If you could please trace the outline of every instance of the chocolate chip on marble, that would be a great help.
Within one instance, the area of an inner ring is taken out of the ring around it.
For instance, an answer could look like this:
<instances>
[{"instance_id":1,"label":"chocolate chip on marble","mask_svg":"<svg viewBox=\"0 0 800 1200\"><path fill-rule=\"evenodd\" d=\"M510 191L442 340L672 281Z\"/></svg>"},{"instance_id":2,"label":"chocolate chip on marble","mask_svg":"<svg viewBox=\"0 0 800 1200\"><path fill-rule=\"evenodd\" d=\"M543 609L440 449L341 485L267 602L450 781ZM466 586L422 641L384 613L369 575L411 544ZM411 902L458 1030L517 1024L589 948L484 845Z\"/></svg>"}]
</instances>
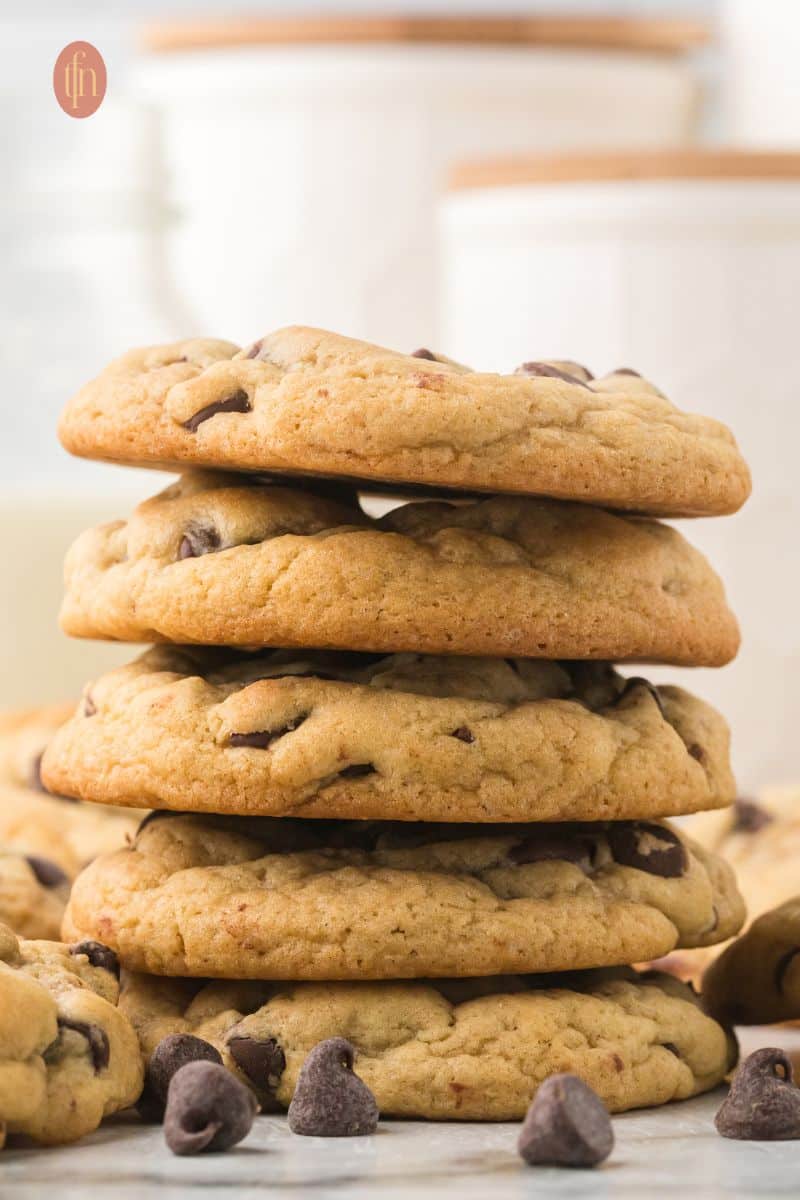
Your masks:
<instances>
[{"instance_id":1,"label":"chocolate chip on marble","mask_svg":"<svg viewBox=\"0 0 800 1200\"><path fill-rule=\"evenodd\" d=\"M68 877L59 865L44 857L34 855L26 856L27 862L38 882L45 888L52 889L68 883Z\"/></svg>"},{"instance_id":2,"label":"chocolate chip on marble","mask_svg":"<svg viewBox=\"0 0 800 1200\"><path fill-rule=\"evenodd\" d=\"M663 826L642 822L618 822L608 826L607 835L612 856L617 863L665 878L679 877L685 872L687 865L687 856L685 848L677 834Z\"/></svg>"},{"instance_id":3,"label":"chocolate chip on marble","mask_svg":"<svg viewBox=\"0 0 800 1200\"><path fill-rule=\"evenodd\" d=\"M221 547L221 537L218 530L210 526L192 526L186 531L179 545L178 556L179 560L203 556L218 551Z\"/></svg>"},{"instance_id":4,"label":"chocolate chip on marble","mask_svg":"<svg viewBox=\"0 0 800 1200\"><path fill-rule=\"evenodd\" d=\"M227 1047L237 1066L259 1091L275 1092L286 1066L285 1054L275 1037L260 1039L250 1035L233 1035L228 1038Z\"/></svg>"},{"instance_id":5,"label":"chocolate chip on marble","mask_svg":"<svg viewBox=\"0 0 800 1200\"><path fill-rule=\"evenodd\" d=\"M775 986L779 994L783 994L783 990L786 973L794 959L800 952L800 947L792 947L778 959L774 969L774 976Z\"/></svg>"},{"instance_id":6,"label":"chocolate chip on marble","mask_svg":"<svg viewBox=\"0 0 800 1200\"><path fill-rule=\"evenodd\" d=\"M94 1070L97 1074L109 1065L110 1057L110 1047L107 1035L101 1027L95 1024L70 1020L59 1016L58 1021L59 1028L72 1030L78 1033L86 1039L89 1045Z\"/></svg>"},{"instance_id":7,"label":"chocolate chip on marble","mask_svg":"<svg viewBox=\"0 0 800 1200\"><path fill-rule=\"evenodd\" d=\"M299 1074L294 1095L288 1111L288 1124L295 1134L326 1137L355 1136L374 1133L378 1123L379 1110L372 1092L353 1070L355 1055L354 1047L344 1038L334 1037L317 1044L308 1055Z\"/></svg>"},{"instance_id":8,"label":"chocolate chip on marble","mask_svg":"<svg viewBox=\"0 0 800 1200\"><path fill-rule=\"evenodd\" d=\"M191 1062L203 1061L222 1065L222 1058L218 1050L210 1043L187 1032L165 1036L158 1044L147 1062L144 1088L136 1107L143 1119L147 1121L159 1122L163 1119L170 1082L177 1071Z\"/></svg>"},{"instance_id":9,"label":"chocolate chip on marble","mask_svg":"<svg viewBox=\"0 0 800 1200\"><path fill-rule=\"evenodd\" d=\"M376 773L376 769L372 763L363 763L361 764L354 764L342 769L338 774L343 778L361 778Z\"/></svg>"},{"instance_id":10,"label":"chocolate chip on marble","mask_svg":"<svg viewBox=\"0 0 800 1200\"><path fill-rule=\"evenodd\" d=\"M201 424L218 414L231 413L247 413L252 411L252 406L246 391L238 389L231 396L215 401L201 409L182 424L188 432L195 433Z\"/></svg>"},{"instance_id":11,"label":"chocolate chip on marble","mask_svg":"<svg viewBox=\"0 0 800 1200\"><path fill-rule=\"evenodd\" d=\"M527 1112L518 1140L518 1152L525 1162L532 1166L543 1165L578 1167L593 1167L606 1160L615 1144L610 1116L597 1094L578 1076L564 1073L551 1076L541 1084Z\"/></svg>"},{"instance_id":12,"label":"chocolate chip on marble","mask_svg":"<svg viewBox=\"0 0 800 1200\"><path fill-rule=\"evenodd\" d=\"M233 747L245 747L259 749L268 749L279 739L296 730L310 715L307 711L297 716L279 728L272 730L255 731L250 733L231 733L229 737L229 745Z\"/></svg>"},{"instance_id":13,"label":"chocolate chip on marble","mask_svg":"<svg viewBox=\"0 0 800 1200\"><path fill-rule=\"evenodd\" d=\"M220 1064L208 1061L192 1061L178 1069L169 1083L164 1121L164 1135L170 1150L177 1155L191 1155L203 1152L222 1152L237 1144L250 1132L257 1107L253 1093Z\"/></svg>"},{"instance_id":14,"label":"chocolate chip on marble","mask_svg":"<svg viewBox=\"0 0 800 1200\"><path fill-rule=\"evenodd\" d=\"M634 692L640 688L645 688L649 693L657 705L662 717L665 716L665 712L662 699L657 688L647 680L641 677L631 677L625 680L624 686L617 696L614 702L614 706L618 706L630 698Z\"/></svg>"},{"instance_id":15,"label":"chocolate chip on marble","mask_svg":"<svg viewBox=\"0 0 800 1200\"><path fill-rule=\"evenodd\" d=\"M120 973L120 966L118 956L111 948L96 940L85 940L70 946L69 953L74 956L79 955L85 955L92 966L106 970L119 979Z\"/></svg>"},{"instance_id":16,"label":"chocolate chip on marble","mask_svg":"<svg viewBox=\"0 0 800 1200\"><path fill-rule=\"evenodd\" d=\"M756 1051L744 1060L734 1075L729 1094L716 1114L715 1123L718 1132L724 1137L742 1140L784 1140L800 1138L800 1089L794 1084L791 1062L782 1050L775 1048L765 1048Z\"/></svg>"},{"instance_id":17,"label":"chocolate chip on marble","mask_svg":"<svg viewBox=\"0 0 800 1200\"><path fill-rule=\"evenodd\" d=\"M593 844L590 839L583 837L547 833L543 831L526 838L510 849L508 857L516 866L544 861L564 861L577 866L586 874L591 873L593 858Z\"/></svg>"},{"instance_id":18,"label":"chocolate chip on marble","mask_svg":"<svg viewBox=\"0 0 800 1200\"><path fill-rule=\"evenodd\" d=\"M525 362L515 369L515 374L530 377L546 377L558 379L590 390L587 383L582 379L548 363L538 362Z\"/></svg>"},{"instance_id":19,"label":"chocolate chip on marble","mask_svg":"<svg viewBox=\"0 0 800 1200\"><path fill-rule=\"evenodd\" d=\"M426 348L422 347L412 352L410 356L431 361L440 361L433 352Z\"/></svg>"},{"instance_id":20,"label":"chocolate chip on marble","mask_svg":"<svg viewBox=\"0 0 800 1200\"><path fill-rule=\"evenodd\" d=\"M466 726L460 726L452 732L451 736L467 744L471 744L475 742L475 737L471 730Z\"/></svg>"},{"instance_id":21,"label":"chocolate chip on marble","mask_svg":"<svg viewBox=\"0 0 800 1200\"><path fill-rule=\"evenodd\" d=\"M738 798L733 802L734 820L732 828L733 832L755 833L769 824L774 820L772 814L752 800L742 798Z\"/></svg>"}]
</instances>

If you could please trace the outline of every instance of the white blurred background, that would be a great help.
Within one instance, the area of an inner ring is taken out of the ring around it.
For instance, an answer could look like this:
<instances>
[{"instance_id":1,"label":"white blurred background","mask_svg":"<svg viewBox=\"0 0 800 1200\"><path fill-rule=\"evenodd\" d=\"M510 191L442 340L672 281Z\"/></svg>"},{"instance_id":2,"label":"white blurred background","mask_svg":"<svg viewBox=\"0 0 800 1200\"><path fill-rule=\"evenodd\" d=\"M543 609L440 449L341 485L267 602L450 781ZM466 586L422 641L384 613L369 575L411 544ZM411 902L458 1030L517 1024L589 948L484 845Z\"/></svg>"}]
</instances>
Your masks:
<instances>
[{"instance_id":1,"label":"white blurred background","mask_svg":"<svg viewBox=\"0 0 800 1200\"><path fill-rule=\"evenodd\" d=\"M289 322L319 323L403 349L424 343L482 368L511 370L522 358L575 358L600 372L624 362L653 378L680 405L731 423L754 470L755 496L742 514L724 521L685 523L684 532L711 555L742 621L746 647L737 663L721 672L696 672L689 683L724 709L734 726L736 764L744 788L798 781L794 731L800 716L800 642L795 617L800 567L795 457L800 425L794 350L800 250L800 12L797 0L648 0L502 5L504 12L562 18L538 36L400 40L341 33L341 4L247 5L251 19L234 40L209 6L183 0L107 0L103 5L40 0L30 12L0 13L5 65L0 78L0 236L2 243L0 454L1 614L5 625L0 704L67 697L104 665L131 657L131 649L67 643L56 630L61 558L68 542L86 524L120 515L162 483L162 477L67 459L54 434L63 401L114 356L132 345L205 333L245 342ZM54 102L50 75L60 49L79 38L98 47L108 67L108 96L93 118L71 121ZM416 3L412 10L449 18L492 11L488 3ZM313 36L277 34L257 18L317 16ZM451 187L454 166L499 158L525 162L512 173L490 166ZM361 3L346 8L368 19L398 11L396 4ZM625 19L610 27L591 19L610 13Z\"/></svg>"}]
</instances>

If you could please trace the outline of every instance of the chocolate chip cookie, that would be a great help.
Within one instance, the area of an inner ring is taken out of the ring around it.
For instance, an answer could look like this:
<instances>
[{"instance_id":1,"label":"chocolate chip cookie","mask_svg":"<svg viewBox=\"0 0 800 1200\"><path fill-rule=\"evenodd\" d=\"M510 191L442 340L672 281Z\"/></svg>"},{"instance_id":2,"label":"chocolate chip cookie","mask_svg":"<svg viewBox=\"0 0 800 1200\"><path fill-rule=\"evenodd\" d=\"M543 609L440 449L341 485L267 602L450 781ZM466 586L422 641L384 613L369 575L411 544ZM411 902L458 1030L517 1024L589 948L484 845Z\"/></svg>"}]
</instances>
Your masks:
<instances>
[{"instance_id":1,"label":"chocolate chip cookie","mask_svg":"<svg viewBox=\"0 0 800 1200\"><path fill-rule=\"evenodd\" d=\"M243 350L228 342L200 339L130 351L114 362L70 402L60 424L61 441L72 453L113 461L160 466L191 465L238 470L320 474L354 479L547 496L664 515L712 515L736 511L750 492L749 472L728 429L717 421L681 412L635 371L618 370L598 379L574 363L527 362L511 375L477 373L427 351L402 354L317 329L290 327L269 335Z\"/></svg>"},{"instance_id":2,"label":"chocolate chip cookie","mask_svg":"<svg viewBox=\"0 0 800 1200\"><path fill-rule=\"evenodd\" d=\"M96 1128L104 1116L132 1105L142 1089L143 1069L137 1038L127 1018L117 1009L118 985L113 955L95 944L71 947L48 941L19 941L8 928L0 925L0 1145L6 1135L23 1134L45 1144L69 1143Z\"/></svg>"},{"instance_id":3,"label":"chocolate chip cookie","mask_svg":"<svg viewBox=\"0 0 800 1200\"><path fill-rule=\"evenodd\" d=\"M98 939L116 951L125 967L155 974L268 979L368 979L536 972L622 964L659 956L676 946L710 945L740 929L744 912L731 869L665 824L625 822L579 825L445 825L191 816L161 813L146 818L132 847L94 861L74 884L64 923L65 937Z\"/></svg>"},{"instance_id":4,"label":"chocolate chip cookie","mask_svg":"<svg viewBox=\"0 0 800 1200\"><path fill-rule=\"evenodd\" d=\"M740 637L720 582L702 556L673 529L650 520L620 516L582 505L509 497L495 497L459 505L444 502L408 504L373 521L358 507L347 507L310 492L250 483L241 477L191 474L138 508L129 521L109 524L84 533L68 552L62 626L69 635L125 640L251 646L311 647L366 651L654 661L719 666L734 656Z\"/></svg>"},{"instance_id":5,"label":"chocolate chip cookie","mask_svg":"<svg viewBox=\"0 0 800 1200\"><path fill-rule=\"evenodd\" d=\"M20 936L31 939L58 939L65 906L69 893L69 877L57 863L37 855L25 855L0 845L0 923L7 926Z\"/></svg>"},{"instance_id":6,"label":"chocolate chip cookie","mask_svg":"<svg viewBox=\"0 0 800 1200\"><path fill-rule=\"evenodd\" d=\"M251 981L202 982L135 975L124 977L121 1007L136 1029L147 1057L165 1037L178 1033L194 1035L216 1046L228 1068L254 1090L264 1111L289 1107L302 1063L316 1044L331 1037L345 1037L357 1050L355 1069L373 1093L383 1115L446 1120L520 1120L542 1080L559 1071L574 1072L592 1086L612 1111L665 1103L707 1090L719 1082L735 1062L735 1046L720 1026L703 1014L691 989L668 977L622 970L575 973L569 976L519 977L372 983L262 983Z\"/></svg>"},{"instance_id":7,"label":"chocolate chip cookie","mask_svg":"<svg viewBox=\"0 0 800 1200\"><path fill-rule=\"evenodd\" d=\"M185 810L258 815L448 821L604 820L672 815L727 804L733 797L726 723L715 711L678 687L655 688L642 678L623 679L608 663L402 655L380 656L272 651L250 654L197 648L159 647L89 686L87 703L51 742L42 767L49 788L86 800Z\"/></svg>"},{"instance_id":8,"label":"chocolate chip cookie","mask_svg":"<svg viewBox=\"0 0 800 1200\"><path fill-rule=\"evenodd\" d=\"M777 908L762 914L741 937L732 942L707 970L703 978L703 1000L709 1011L730 1023L749 1024L763 1024L800 1019L800 897L795 896Z\"/></svg>"}]
</instances>

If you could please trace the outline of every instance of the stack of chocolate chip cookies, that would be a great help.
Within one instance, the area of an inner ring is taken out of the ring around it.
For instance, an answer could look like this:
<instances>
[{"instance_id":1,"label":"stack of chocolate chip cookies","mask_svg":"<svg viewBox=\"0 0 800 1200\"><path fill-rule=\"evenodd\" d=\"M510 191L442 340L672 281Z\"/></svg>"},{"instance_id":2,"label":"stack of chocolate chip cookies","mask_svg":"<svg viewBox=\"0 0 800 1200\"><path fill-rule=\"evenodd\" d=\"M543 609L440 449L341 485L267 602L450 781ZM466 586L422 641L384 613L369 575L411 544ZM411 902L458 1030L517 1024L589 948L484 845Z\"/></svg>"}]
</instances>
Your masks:
<instances>
[{"instance_id":1,"label":"stack of chocolate chip cookies","mask_svg":"<svg viewBox=\"0 0 800 1200\"><path fill-rule=\"evenodd\" d=\"M63 935L103 942L126 968L122 1002L148 1054L168 1033L191 1032L211 1043L267 1109L288 1106L304 1058L320 1040L344 1036L358 1051L357 1069L385 1114L436 1118L519 1119L543 1079L561 1070L580 1074L614 1111L686 1097L715 1085L733 1064L730 1038L677 979L635 972L629 964L732 937L744 916L731 868L662 819L729 804L733 795L725 721L691 693L618 671L614 663L647 661L720 667L735 655L739 635L718 577L678 531L652 518L730 513L746 500L750 477L729 432L717 422L680 412L636 372L620 370L598 379L574 363L527 363L512 375L479 374L423 350L408 356L317 330L290 327L244 349L205 339L134 351L112 364L68 405L60 430L65 446L79 455L187 472L129 518L85 533L68 554L63 626L71 635L157 643L135 661L88 686L78 713L53 738L42 766L50 790L100 804L154 808L127 849L98 858L74 883ZM397 505L377 520L363 497L390 491Z\"/></svg>"}]
</instances>

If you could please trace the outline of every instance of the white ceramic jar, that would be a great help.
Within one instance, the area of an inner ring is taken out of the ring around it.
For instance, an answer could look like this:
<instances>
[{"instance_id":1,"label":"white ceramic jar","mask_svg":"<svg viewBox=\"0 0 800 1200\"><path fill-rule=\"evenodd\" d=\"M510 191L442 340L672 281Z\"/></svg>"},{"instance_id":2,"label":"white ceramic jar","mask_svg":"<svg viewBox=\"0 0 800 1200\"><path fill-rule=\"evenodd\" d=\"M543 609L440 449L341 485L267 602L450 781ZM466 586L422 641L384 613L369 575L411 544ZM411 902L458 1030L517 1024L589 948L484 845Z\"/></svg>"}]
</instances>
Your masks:
<instances>
[{"instance_id":1,"label":"white ceramic jar","mask_svg":"<svg viewBox=\"0 0 800 1200\"><path fill-rule=\"evenodd\" d=\"M144 37L150 51L138 68L138 89L161 113L163 157L169 171L168 204L179 216L167 245L167 265L190 310L196 330L244 340L289 322L315 323L402 348L435 340L437 276L436 203L448 164L467 155L586 145L676 145L691 137L698 109L699 85L690 51L707 32L698 23L643 19L387 18L362 16L346 18L280 18L155 26Z\"/></svg>"},{"instance_id":2,"label":"white ceramic jar","mask_svg":"<svg viewBox=\"0 0 800 1200\"><path fill-rule=\"evenodd\" d=\"M754 472L754 495L741 513L729 519L683 523L684 534L706 551L724 580L742 625L743 649L736 663L720 672L657 672L661 678L678 677L717 704L733 723L735 760L743 786L798 782L800 766L795 739L800 717L800 626L797 615L800 568L800 500L796 446L800 443L796 321L800 257L800 155L699 151L669 154L590 156L468 166L457 172L443 212L444 275L442 352L477 366L508 371L526 359L578 359L597 372L627 364L652 378L680 407L717 417L731 425Z\"/></svg>"},{"instance_id":3,"label":"white ceramic jar","mask_svg":"<svg viewBox=\"0 0 800 1200\"><path fill-rule=\"evenodd\" d=\"M724 124L728 135L739 142L757 146L796 148L800 143L800 9L797 0L721 0L718 11L722 39Z\"/></svg>"}]
</instances>

